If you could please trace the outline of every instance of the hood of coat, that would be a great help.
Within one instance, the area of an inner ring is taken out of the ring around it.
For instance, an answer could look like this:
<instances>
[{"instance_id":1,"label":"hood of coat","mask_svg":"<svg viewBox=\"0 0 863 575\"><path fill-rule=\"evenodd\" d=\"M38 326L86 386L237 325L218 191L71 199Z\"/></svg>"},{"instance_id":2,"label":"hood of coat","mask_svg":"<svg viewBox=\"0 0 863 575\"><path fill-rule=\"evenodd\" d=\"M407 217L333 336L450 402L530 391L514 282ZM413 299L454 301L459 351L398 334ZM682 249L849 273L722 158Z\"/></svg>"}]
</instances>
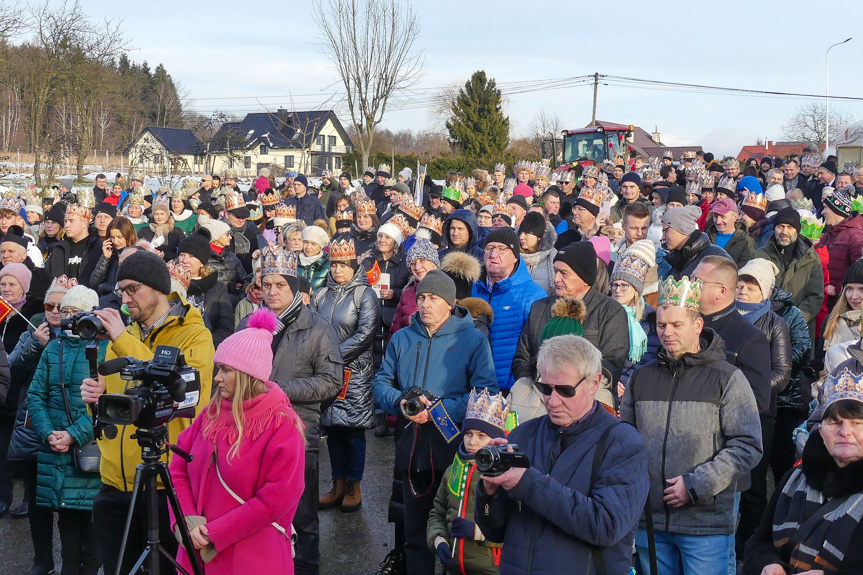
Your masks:
<instances>
[{"instance_id":1,"label":"hood of coat","mask_svg":"<svg viewBox=\"0 0 863 575\"><path fill-rule=\"evenodd\" d=\"M457 304L453 310L452 315L432 337L437 338L444 335L452 335L463 331L475 329L472 316L465 307ZM426 339L431 339L422 321L418 312L412 316L409 328Z\"/></svg>"},{"instance_id":2,"label":"hood of coat","mask_svg":"<svg viewBox=\"0 0 863 575\"><path fill-rule=\"evenodd\" d=\"M326 287L337 292L360 286L368 286L370 285L366 271L362 265L359 265L356 270L353 277L346 284L339 284L333 279L331 270L327 275L326 282Z\"/></svg>"},{"instance_id":3,"label":"hood of coat","mask_svg":"<svg viewBox=\"0 0 863 575\"><path fill-rule=\"evenodd\" d=\"M793 295L776 287L774 287L770 298L772 310L778 313L786 307L793 306Z\"/></svg>"},{"instance_id":4,"label":"hood of coat","mask_svg":"<svg viewBox=\"0 0 863 575\"><path fill-rule=\"evenodd\" d=\"M702 365L721 360L726 361L726 354L724 342L713 329L704 326L700 338L700 342L701 348L699 352L684 354L680 359L675 359L666 351L664 347L660 348L658 355L660 363L670 371L674 370L681 367L692 367Z\"/></svg>"},{"instance_id":5,"label":"hood of coat","mask_svg":"<svg viewBox=\"0 0 863 575\"><path fill-rule=\"evenodd\" d=\"M449 244L449 231L452 220L459 220L466 224L470 233L470 238L465 246L458 248L449 246L451 250L465 251L469 251L477 245L479 236L477 220L475 215L471 210L465 209L458 209L451 214L443 224L442 232L442 236L445 243Z\"/></svg>"},{"instance_id":6,"label":"hood of coat","mask_svg":"<svg viewBox=\"0 0 863 575\"><path fill-rule=\"evenodd\" d=\"M470 315L475 319L480 316L486 316L489 321L489 325L493 320L493 310L488 302L480 298L469 297L458 300L458 304L466 308Z\"/></svg>"},{"instance_id":7,"label":"hood of coat","mask_svg":"<svg viewBox=\"0 0 863 575\"><path fill-rule=\"evenodd\" d=\"M863 460L859 460L840 468L829 453L819 432L815 431L810 436L804 448L802 456L802 466L803 472L809 485L820 491L827 497L846 496L863 491Z\"/></svg>"}]
</instances>

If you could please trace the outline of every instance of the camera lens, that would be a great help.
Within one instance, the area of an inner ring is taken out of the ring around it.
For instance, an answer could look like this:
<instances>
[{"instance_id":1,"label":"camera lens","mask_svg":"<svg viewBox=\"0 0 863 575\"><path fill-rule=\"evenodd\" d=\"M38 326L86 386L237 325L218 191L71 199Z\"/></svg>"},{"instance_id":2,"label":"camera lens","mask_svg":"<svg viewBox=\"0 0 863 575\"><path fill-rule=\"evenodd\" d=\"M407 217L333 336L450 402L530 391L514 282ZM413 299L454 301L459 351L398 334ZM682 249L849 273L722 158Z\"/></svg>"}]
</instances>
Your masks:
<instances>
[{"instance_id":1,"label":"camera lens","mask_svg":"<svg viewBox=\"0 0 863 575\"><path fill-rule=\"evenodd\" d=\"M89 340L95 339L103 330L103 326L101 321L99 318L92 315L88 315L79 319L77 327L78 334L82 339Z\"/></svg>"},{"instance_id":2,"label":"camera lens","mask_svg":"<svg viewBox=\"0 0 863 575\"><path fill-rule=\"evenodd\" d=\"M489 471L493 466L497 457L497 452L486 447L481 449L475 454L475 458L477 469L482 472Z\"/></svg>"}]
</instances>

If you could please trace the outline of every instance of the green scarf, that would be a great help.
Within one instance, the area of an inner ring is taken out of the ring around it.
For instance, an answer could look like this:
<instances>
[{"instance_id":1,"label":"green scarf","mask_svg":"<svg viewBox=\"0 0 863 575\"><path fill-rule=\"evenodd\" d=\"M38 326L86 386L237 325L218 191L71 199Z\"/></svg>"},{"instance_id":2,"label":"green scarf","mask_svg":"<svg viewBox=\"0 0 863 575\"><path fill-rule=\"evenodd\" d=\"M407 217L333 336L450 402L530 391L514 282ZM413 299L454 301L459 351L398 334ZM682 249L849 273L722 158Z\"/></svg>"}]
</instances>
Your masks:
<instances>
[{"instance_id":1,"label":"green scarf","mask_svg":"<svg viewBox=\"0 0 863 575\"><path fill-rule=\"evenodd\" d=\"M647 344L647 335L636 317L636 309L632 306L623 306L627 314L629 336L630 342L630 348L628 358L632 364L636 364L640 361L646 350Z\"/></svg>"}]
</instances>

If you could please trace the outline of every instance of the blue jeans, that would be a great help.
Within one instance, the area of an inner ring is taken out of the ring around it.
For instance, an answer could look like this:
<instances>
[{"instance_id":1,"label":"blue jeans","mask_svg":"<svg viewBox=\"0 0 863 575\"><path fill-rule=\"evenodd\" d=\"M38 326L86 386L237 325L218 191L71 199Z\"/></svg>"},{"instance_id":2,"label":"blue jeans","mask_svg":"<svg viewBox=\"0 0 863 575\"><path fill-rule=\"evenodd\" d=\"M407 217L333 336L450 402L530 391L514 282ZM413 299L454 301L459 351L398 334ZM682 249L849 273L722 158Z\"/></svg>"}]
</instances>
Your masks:
<instances>
[{"instance_id":1,"label":"blue jeans","mask_svg":"<svg viewBox=\"0 0 863 575\"><path fill-rule=\"evenodd\" d=\"M661 575L728 575L729 539L726 535L690 535L655 531L658 570ZM642 573L649 573L649 554L646 529L638 529L635 541ZM733 546L733 539L729 545Z\"/></svg>"},{"instance_id":2,"label":"blue jeans","mask_svg":"<svg viewBox=\"0 0 863 575\"><path fill-rule=\"evenodd\" d=\"M330 458L333 479L346 479L350 481L361 481L363 476L365 463L366 444L365 428L351 428L340 426L326 426L325 430L327 437L327 445Z\"/></svg>"},{"instance_id":3,"label":"blue jeans","mask_svg":"<svg viewBox=\"0 0 863 575\"><path fill-rule=\"evenodd\" d=\"M737 573L736 540L735 532L727 536L729 537L729 543L728 575L736 575ZM733 513L735 525L736 527L741 497L741 492L736 492L734 496Z\"/></svg>"}]
</instances>

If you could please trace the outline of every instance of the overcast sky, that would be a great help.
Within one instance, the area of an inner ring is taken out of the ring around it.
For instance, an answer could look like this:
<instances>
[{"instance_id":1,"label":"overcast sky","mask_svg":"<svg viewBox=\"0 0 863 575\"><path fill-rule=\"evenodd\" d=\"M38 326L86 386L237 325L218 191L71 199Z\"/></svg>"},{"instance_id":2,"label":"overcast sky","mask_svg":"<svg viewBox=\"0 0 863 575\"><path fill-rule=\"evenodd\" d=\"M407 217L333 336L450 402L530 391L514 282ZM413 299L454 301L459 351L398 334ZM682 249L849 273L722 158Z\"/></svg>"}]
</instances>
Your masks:
<instances>
[{"instance_id":1,"label":"overcast sky","mask_svg":"<svg viewBox=\"0 0 863 575\"><path fill-rule=\"evenodd\" d=\"M503 85L599 73L617 76L750 89L819 94L825 93L825 53L829 45L855 35L855 39L830 51L831 95L862 96L863 84L860 64L863 53L863 2L856 0L761 2L729 0L723 3L665 2L657 0L615 3L435 0L413 2L423 28L415 46L425 54L427 70L414 92L401 101L410 108L387 113L383 126L395 130L436 128L428 108L417 108L416 102L427 101L438 88L465 81L480 68ZM123 18L133 61L148 61L152 70L159 62L186 88L192 109L207 112L217 109L237 114L286 106L298 109L335 108L346 125L349 119L331 96L340 88L334 69L321 52L309 2L293 0L273 3L195 0L138 2L99 0L82 0L83 9L93 17L114 16ZM758 137L782 141L782 125L807 99L709 94L617 85L600 86L597 119L637 125L651 132L657 127L666 145L699 144L718 154L736 154L743 144L754 144ZM524 135L538 111L559 116L565 128L581 128L591 120L592 88L584 86L509 95L504 109L512 121L512 136ZM831 110L841 109L857 120L863 119L863 102L832 102Z\"/></svg>"}]
</instances>

